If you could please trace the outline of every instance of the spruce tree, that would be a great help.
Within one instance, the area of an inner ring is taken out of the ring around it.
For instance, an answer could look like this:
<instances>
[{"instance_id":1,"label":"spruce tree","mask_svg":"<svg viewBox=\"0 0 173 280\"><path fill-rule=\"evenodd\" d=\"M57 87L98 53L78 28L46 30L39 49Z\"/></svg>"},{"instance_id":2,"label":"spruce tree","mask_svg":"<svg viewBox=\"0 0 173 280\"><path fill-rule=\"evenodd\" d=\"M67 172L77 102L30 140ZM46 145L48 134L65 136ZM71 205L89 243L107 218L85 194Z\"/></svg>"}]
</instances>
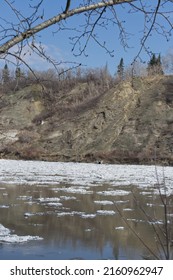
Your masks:
<instances>
[{"instance_id":1,"label":"spruce tree","mask_svg":"<svg viewBox=\"0 0 173 280\"><path fill-rule=\"evenodd\" d=\"M2 78L3 84L7 84L9 82L10 78L10 73L8 67L8 66L6 63L2 71Z\"/></svg>"},{"instance_id":2,"label":"spruce tree","mask_svg":"<svg viewBox=\"0 0 173 280\"><path fill-rule=\"evenodd\" d=\"M121 80L125 79L124 78L124 62L122 57L120 60L119 66L118 64L117 70L118 78Z\"/></svg>"},{"instance_id":3,"label":"spruce tree","mask_svg":"<svg viewBox=\"0 0 173 280\"><path fill-rule=\"evenodd\" d=\"M20 67L17 67L15 72L15 76L16 80L19 79L20 79L21 75L21 71Z\"/></svg>"},{"instance_id":4,"label":"spruce tree","mask_svg":"<svg viewBox=\"0 0 173 280\"><path fill-rule=\"evenodd\" d=\"M152 76L150 75L163 75L164 73L162 67L161 59L161 55L159 53L159 55L157 58L155 54L153 54L148 64L148 69L147 67L148 75Z\"/></svg>"},{"instance_id":5,"label":"spruce tree","mask_svg":"<svg viewBox=\"0 0 173 280\"><path fill-rule=\"evenodd\" d=\"M162 66L161 57L160 53L159 55L156 62L157 66L157 74L162 75L164 74Z\"/></svg>"}]
</instances>

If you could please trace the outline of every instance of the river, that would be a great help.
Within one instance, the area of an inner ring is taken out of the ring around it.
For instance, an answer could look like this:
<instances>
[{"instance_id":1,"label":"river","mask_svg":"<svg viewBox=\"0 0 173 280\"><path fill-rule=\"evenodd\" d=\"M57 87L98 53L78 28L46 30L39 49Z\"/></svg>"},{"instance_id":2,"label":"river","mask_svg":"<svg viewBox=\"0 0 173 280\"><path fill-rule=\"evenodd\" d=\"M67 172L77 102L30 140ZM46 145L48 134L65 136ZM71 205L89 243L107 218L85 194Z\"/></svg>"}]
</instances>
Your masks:
<instances>
[{"instance_id":1,"label":"river","mask_svg":"<svg viewBox=\"0 0 173 280\"><path fill-rule=\"evenodd\" d=\"M112 165L88 163L72 163L4 160L0 160L0 259L63 259L84 259L88 260L105 259L153 259L166 257L166 241L164 237L165 225L165 217L167 222L168 236L171 242L173 235L171 231L173 220L173 167L164 167L128 165ZM173 259L173 253L170 248L170 259ZM168 214L165 216L165 208Z\"/></svg>"}]
</instances>

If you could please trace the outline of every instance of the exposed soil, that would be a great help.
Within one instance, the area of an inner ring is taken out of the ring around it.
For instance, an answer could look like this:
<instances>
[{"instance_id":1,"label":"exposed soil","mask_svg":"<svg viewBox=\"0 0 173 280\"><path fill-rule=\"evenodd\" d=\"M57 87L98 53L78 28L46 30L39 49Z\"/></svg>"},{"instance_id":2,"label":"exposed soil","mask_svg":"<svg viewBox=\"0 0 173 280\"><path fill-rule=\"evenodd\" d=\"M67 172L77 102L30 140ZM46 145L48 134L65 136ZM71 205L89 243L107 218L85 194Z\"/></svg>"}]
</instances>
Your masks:
<instances>
[{"instance_id":1,"label":"exposed soil","mask_svg":"<svg viewBox=\"0 0 173 280\"><path fill-rule=\"evenodd\" d=\"M59 92L52 94L48 88L44 88L39 85L32 85L14 93L8 93L0 96L0 158L33 159L56 161L92 161L118 163L129 163L150 164L157 160L157 162L167 165L173 165L173 77L160 76L148 78L136 78L132 86L130 82L126 82L115 85L103 92L98 92L93 88L88 95L86 82L75 85L68 93Z\"/></svg>"}]
</instances>

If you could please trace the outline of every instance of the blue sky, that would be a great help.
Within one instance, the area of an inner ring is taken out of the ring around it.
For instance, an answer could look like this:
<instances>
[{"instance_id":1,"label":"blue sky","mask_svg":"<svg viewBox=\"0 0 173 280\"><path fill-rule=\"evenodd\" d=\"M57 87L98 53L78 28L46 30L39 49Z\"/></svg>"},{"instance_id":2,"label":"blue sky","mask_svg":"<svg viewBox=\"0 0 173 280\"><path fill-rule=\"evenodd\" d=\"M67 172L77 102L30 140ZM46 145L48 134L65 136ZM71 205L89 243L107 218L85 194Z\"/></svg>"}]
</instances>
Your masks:
<instances>
[{"instance_id":1,"label":"blue sky","mask_svg":"<svg viewBox=\"0 0 173 280\"><path fill-rule=\"evenodd\" d=\"M128 14L125 3L123 7L117 7L117 13L120 19L126 21L125 26L127 32L131 34L128 41L129 48L124 49L119 40L119 29L111 24L108 25L106 29L102 28L98 28L95 30L101 42L106 42L106 45L109 50L114 52L114 56L112 57L92 40L88 43L86 51L87 56L83 55L75 57L71 50L72 48L70 39L68 38L80 33L70 30L64 30L60 32L57 32L53 35L51 33L57 31L57 27L54 26L41 32L37 40L42 42L48 53L54 58L60 61L75 61L87 66L88 67L101 67L107 64L109 69L112 74L116 72L119 61L123 57L125 65L129 65L133 60L140 48L140 37L142 34L144 20L141 13ZM173 42L172 38L167 42L166 38L161 35L154 33L148 40L147 44L153 53L159 53L163 56L173 48ZM57 13L63 10L63 5L66 1L51 0L51 6L50 4L50 0L44 0L44 18L46 19L55 15L55 11ZM33 68L44 70L49 67L46 62L45 62L34 55L26 57L26 58ZM67 28L77 28L84 23L84 16L80 15L68 19L65 24ZM16 0L15 2L20 11L27 16L28 12L27 6L28 0L26 1ZM2 2L1 11L6 14L5 19L9 21L17 20L6 5L2 5L3 1ZM141 52L141 57L144 61L148 61L149 59L145 52ZM34 0L29 2L33 4L39 1ZM161 25L166 24L160 18ZM71 1L76 5L79 1ZM108 9L107 15L110 16L110 12ZM76 48L75 53L78 53L78 48ZM42 13L42 8L39 12ZM171 10L171 3L170 8Z\"/></svg>"}]
</instances>

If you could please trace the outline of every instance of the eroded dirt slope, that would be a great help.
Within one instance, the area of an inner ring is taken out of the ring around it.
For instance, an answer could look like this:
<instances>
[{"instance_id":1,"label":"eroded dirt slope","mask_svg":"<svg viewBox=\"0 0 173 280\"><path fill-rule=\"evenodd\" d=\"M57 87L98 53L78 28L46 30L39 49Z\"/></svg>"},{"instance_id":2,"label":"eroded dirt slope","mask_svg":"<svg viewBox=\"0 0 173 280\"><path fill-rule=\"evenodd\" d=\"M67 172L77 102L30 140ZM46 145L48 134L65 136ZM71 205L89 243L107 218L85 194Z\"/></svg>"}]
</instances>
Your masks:
<instances>
[{"instance_id":1,"label":"eroded dirt slope","mask_svg":"<svg viewBox=\"0 0 173 280\"><path fill-rule=\"evenodd\" d=\"M173 77L152 77L144 79L136 79L133 84L126 82L116 85L102 93L85 95L86 89L85 83L76 85L66 94L61 94L51 95L48 89L44 89L39 85L33 85L17 92L1 95L0 102L0 152L1 158L15 158L48 160L75 161L98 161L103 160L104 162L153 163L155 156L159 162L173 165Z\"/></svg>"}]
</instances>

